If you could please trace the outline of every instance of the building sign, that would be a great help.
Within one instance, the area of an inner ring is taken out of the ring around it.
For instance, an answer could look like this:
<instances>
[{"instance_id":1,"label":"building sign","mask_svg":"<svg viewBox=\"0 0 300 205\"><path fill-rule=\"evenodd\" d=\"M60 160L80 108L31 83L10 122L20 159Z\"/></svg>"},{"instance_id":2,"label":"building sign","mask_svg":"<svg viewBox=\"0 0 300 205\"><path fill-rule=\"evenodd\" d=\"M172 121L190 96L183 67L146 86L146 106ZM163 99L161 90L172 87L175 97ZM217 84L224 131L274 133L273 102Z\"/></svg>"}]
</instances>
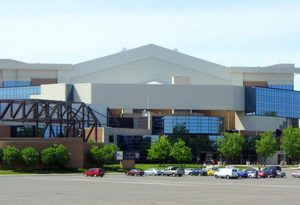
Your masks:
<instances>
[{"instance_id":1,"label":"building sign","mask_svg":"<svg viewBox=\"0 0 300 205\"><path fill-rule=\"evenodd\" d=\"M123 151L117 151L116 154L116 160L123 160Z\"/></svg>"}]
</instances>

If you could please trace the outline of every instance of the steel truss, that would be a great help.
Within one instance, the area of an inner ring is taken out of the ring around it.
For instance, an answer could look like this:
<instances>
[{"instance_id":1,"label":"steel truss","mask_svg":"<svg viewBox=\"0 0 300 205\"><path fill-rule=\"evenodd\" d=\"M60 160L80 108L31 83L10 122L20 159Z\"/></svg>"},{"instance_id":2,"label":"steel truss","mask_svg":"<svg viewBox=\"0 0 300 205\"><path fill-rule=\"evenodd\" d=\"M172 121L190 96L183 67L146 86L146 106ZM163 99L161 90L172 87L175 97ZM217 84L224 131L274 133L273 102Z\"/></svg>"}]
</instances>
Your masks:
<instances>
[{"instance_id":1,"label":"steel truss","mask_svg":"<svg viewBox=\"0 0 300 205\"><path fill-rule=\"evenodd\" d=\"M34 100L30 99L28 100L0 100L0 121L13 122L20 122L32 125L36 127L35 132L35 137L44 137L47 129L49 133L49 137L82 137L85 143L93 133L94 137L97 142L97 128L102 126L92 109L84 103L74 102L70 102L46 100ZM54 131L53 126L57 126L59 130L59 136ZM86 134L84 128L85 128L90 128ZM40 129L40 132L38 128L42 128L42 132Z\"/></svg>"}]
</instances>

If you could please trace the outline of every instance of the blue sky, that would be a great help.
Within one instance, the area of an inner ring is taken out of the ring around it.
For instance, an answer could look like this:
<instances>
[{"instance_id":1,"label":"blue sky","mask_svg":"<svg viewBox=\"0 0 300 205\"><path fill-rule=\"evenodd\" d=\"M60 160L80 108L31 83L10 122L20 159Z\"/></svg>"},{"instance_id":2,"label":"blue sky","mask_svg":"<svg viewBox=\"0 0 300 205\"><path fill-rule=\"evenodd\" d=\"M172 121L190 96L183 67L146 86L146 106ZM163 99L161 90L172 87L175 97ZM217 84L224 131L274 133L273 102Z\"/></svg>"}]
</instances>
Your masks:
<instances>
[{"instance_id":1,"label":"blue sky","mask_svg":"<svg viewBox=\"0 0 300 205\"><path fill-rule=\"evenodd\" d=\"M126 0L121 1L65 0L40 1L36 0L18 0L4 1L0 0L1 9L0 16L0 58L9 58L29 62L76 63L118 52L124 47L128 49L151 43L163 46L171 49L176 48L181 52L207 60L228 66L264 66L279 63L294 63L300 68L300 1L293 0L277 1L258 0L246 1L231 0L199 1L176 1L166 0L162 1L154 0L150 1Z\"/></svg>"}]
</instances>

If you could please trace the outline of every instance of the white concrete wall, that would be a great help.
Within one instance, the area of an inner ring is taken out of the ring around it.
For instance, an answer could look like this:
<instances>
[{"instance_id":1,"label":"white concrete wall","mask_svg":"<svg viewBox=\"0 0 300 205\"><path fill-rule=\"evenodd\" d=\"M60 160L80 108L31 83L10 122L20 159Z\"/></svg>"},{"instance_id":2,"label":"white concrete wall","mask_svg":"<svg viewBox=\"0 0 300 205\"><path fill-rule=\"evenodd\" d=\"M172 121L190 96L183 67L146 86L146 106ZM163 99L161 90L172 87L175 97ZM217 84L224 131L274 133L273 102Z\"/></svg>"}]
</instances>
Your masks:
<instances>
[{"instance_id":1,"label":"white concrete wall","mask_svg":"<svg viewBox=\"0 0 300 205\"><path fill-rule=\"evenodd\" d=\"M244 111L244 88L239 86L221 86L173 85L135 85L101 84L92 84L92 104L98 107L103 107L131 109L135 108L138 109L187 109L220 110L237 110Z\"/></svg>"},{"instance_id":2,"label":"white concrete wall","mask_svg":"<svg viewBox=\"0 0 300 205\"><path fill-rule=\"evenodd\" d=\"M200 85L231 85L231 80L225 77L218 74L218 72L213 74L206 72L206 68L202 67L203 71L194 69L189 67L186 67L152 57L148 57L148 58L124 64L106 68L98 69L97 64L91 72L78 75L82 72L77 69L72 75L77 75L71 78L71 83L85 83L89 82L94 83L105 83L128 84L144 84L153 81L157 81L166 84L172 84L172 76L187 76L191 78L191 84ZM84 63L80 65L81 69L79 70L85 70Z\"/></svg>"},{"instance_id":3,"label":"white concrete wall","mask_svg":"<svg viewBox=\"0 0 300 205\"><path fill-rule=\"evenodd\" d=\"M235 117L235 126L237 130L257 131L264 131L273 130L273 131L279 128L283 123L286 119L284 118L275 117L257 116L245 116L245 113L243 112L236 112Z\"/></svg>"},{"instance_id":4,"label":"white concrete wall","mask_svg":"<svg viewBox=\"0 0 300 205\"><path fill-rule=\"evenodd\" d=\"M46 85L41 85L41 95L31 95L30 99L42 99L49 100L66 101L67 99L66 84L44 84Z\"/></svg>"},{"instance_id":5,"label":"white concrete wall","mask_svg":"<svg viewBox=\"0 0 300 205\"><path fill-rule=\"evenodd\" d=\"M32 70L28 69L24 70L25 69L20 70L16 70L10 69L12 70L4 70L6 69L2 70L3 80L6 81L30 81L32 77L33 78L47 78L56 79L57 77L57 71L53 70Z\"/></svg>"},{"instance_id":6,"label":"white concrete wall","mask_svg":"<svg viewBox=\"0 0 300 205\"><path fill-rule=\"evenodd\" d=\"M83 84L74 84L74 101L77 102L83 102L89 104L91 104L92 100L92 85L90 83L87 83Z\"/></svg>"}]
</instances>

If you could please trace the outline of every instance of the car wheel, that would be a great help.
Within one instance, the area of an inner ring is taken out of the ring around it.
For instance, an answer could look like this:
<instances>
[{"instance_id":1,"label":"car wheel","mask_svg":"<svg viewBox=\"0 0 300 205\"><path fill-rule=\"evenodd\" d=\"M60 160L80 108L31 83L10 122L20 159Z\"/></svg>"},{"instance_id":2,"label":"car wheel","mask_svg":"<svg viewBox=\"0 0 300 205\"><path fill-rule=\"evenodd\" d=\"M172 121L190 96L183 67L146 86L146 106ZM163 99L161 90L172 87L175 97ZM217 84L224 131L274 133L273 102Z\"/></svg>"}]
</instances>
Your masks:
<instances>
[{"instance_id":1,"label":"car wheel","mask_svg":"<svg viewBox=\"0 0 300 205\"><path fill-rule=\"evenodd\" d=\"M226 179L230 179L230 178L227 174Z\"/></svg>"}]
</instances>

